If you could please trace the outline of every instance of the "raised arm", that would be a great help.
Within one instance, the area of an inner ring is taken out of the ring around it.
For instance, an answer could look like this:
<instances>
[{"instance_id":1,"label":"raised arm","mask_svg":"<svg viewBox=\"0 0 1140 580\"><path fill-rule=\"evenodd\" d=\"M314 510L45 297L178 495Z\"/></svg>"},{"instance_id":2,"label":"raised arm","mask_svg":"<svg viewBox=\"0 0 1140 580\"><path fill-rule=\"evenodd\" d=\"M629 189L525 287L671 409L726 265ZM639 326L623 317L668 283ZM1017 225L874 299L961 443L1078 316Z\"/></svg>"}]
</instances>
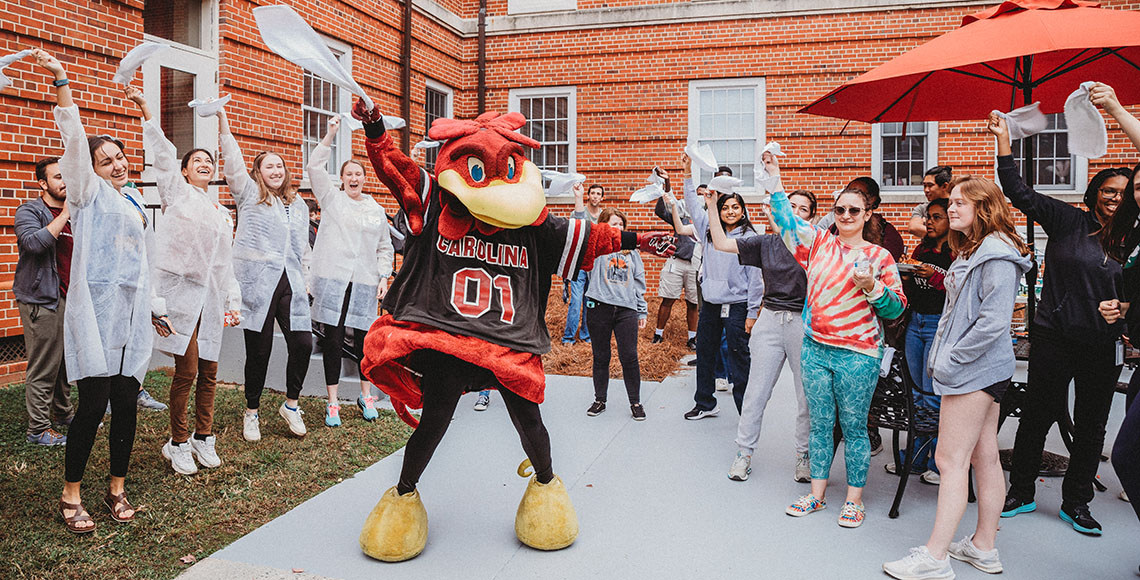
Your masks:
<instances>
[{"instance_id":1,"label":"raised arm","mask_svg":"<svg viewBox=\"0 0 1140 580\"><path fill-rule=\"evenodd\" d=\"M57 101L57 105L53 111L64 146L64 153L60 159L59 165L68 193L67 202L77 208L85 207L93 200L98 191L99 177L94 171L85 131L80 120L79 111L73 100L66 73L57 59L43 49L36 49L33 54L38 64L53 77Z\"/></svg>"},{"instance_id":2,"label":"raised arm","mask_svg":"<svg viewBox=\"0 0 1140 580\"><path fill-rule=\"evenodd\" d=\"M1009 134L1005 119L992 112L987 121L987 130L997 138L997 173L1004 194L1010 201L1012 205L1031 219L1040 223L1047 233L1067 226L1072 219L1079 217L1085 212L1059 200L1043 195L1035 191L1025 183L1012 156Z\"/></svg>"},{"instance_id":3,"label":"raised arm","mask_svg":"<svg viewBox=\"0 0 1140 580\"><path fill-rule=\"evenodd\" d=\"M713 246L718 250L729 253L738 254L739 250L737 240L727 237L724 231L722 223L719 219L710 219L708 230L712 240ZM715 200L711 195L707 200L708 207L707 211L711 214L716 213Z\"/></svg>"},{"instance_id":4,"label":"raised arm","mask_svg":"<svg viewBox=\"0 0 1140 580\"><path fill-rule=\"evenodd\" d=\"M240 147L231 132L227 115L224 110L218 112L221 157L223 161L223 175L236 202L240 206L247 202L251 202L255 200L257 185L249 174L243 158L243 154Z\"/></svg>"},{"instance_id":5,"label":"raised arm","mask_svg":"<svg viewBox=\"0 0 1140 580\"><path fill-rule=\"evenodd\" d=\"M769 212L771 224L786 246L800 264L806 268L808 256L817 236L820 230L796 215L786 194L781 180L777 180L776 191L771 195ZM779 169L778 162L774 156L766 152L763 156L763 161L770 175L779 177Z\"/></svg>"},{"instance_id":6,"label":"raised arm","mask_svg":"<svg viewBox=\"0 0 1140 580\"><path fill-rule=\"evenodd\" d=\"M692 235L698 237L704 234L708 227L708 216L703 210L704 202L697 194L692 180L691 161L687 154L683 154L681 159L684 177L683 184L683 191L686 208L694 231ZM675 225L677 219L675 211L674 213Z\"/></svg>"},{"instance_id":7,"label":"raised arm","mask_svg":"<svg viewBox=\"0 0 1140 580\"><path fill-rule=\"evenodd\" d=\"M1089 96L1092 103L1102 108L1117 121L1121 128L1137 150L1140 151L1140 121L1126 110L1119 102L1112 87L1103 83L1098 82L1091 88Z\"/></svg>"},{"instance_id":8,"label":"raised arm","mask_svg":"<svg viewBox=\"0 0 1140 580\"><path fill-rule=\"evenodd\" d=\"M180 162L177 157L176 147L167 139L158 122L154 120L143 95L137 88L129 86L124 89L124 95L138 107L142 118L143 138L144 149L153 155L153 166L157 174L156 182L161 204L164 209L189 192L189 185L181 174Z\"/></svg>"},{"instance_id":9,"label":"raised arm","mask_svg":"<svg viewBox=\"0 0 1140 580\"><path fill-rule=\"evenodd\" d=\"M365 143L367 154L380 180L390 191L404 211L411 234L417 236L423 231L424 209L427 198L430 193L430 178L427 173L397 147L389 133L385 129L382 116L377 108L366 109L362 99L358 99L353 110L353 116L363 122L366 136Z\"/></svg>"},{"instance_id":10,"label":"raised arm","mask_svg":"<svg viewBox=\"0 0 1140 580\"><path fill-rule=\"evenodd\" d=\"M312 152L309 158L307 169L312 191L319 206L324 209L331 193L333 192L333 183L327 169L328 162L331 155L331 146L339 129L340 115L335 115L328 121L326 134Z\"/></svg>"}]
</instances>

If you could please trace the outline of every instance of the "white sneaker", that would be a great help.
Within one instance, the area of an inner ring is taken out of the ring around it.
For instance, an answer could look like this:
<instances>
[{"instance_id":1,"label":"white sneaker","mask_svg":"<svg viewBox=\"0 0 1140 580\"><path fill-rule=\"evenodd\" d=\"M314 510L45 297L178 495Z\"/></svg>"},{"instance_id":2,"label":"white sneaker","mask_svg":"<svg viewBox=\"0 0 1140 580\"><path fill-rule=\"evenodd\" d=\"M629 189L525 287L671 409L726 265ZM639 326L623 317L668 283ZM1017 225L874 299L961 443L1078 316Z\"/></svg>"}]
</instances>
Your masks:
<instances>
[{"instance_id":1,"label":"white sneaker","mask_svg":"<svg viewBox=\"0 0 1140 580\"><path fill-rule=\"evenodd\" d=\"M751 471L750 463L751 459L751 455L745 455L742 451L738 451L728 473L728 479L736 481L743 481L747 480Z\"/></svg>"},{"instance_id":2,"label":"white sneaker","mask_svg":"<svg viewBox=\"0 0 1140 580\"><path fill-rule=\"evenodd\" d=\"M719 392L724 392L729 390L731 385L726 378L716 378L715 381L715 390Z\"/></svg>"},{"instance_id":3,"label":"white sneaker","mask_svg":"<svg viewBox=\"0 0 1140 580\"><path fill-rule=\"evenodd\" d=\"M198 469L191 452L189 443L173 444L172 439L168 439L168 441L162 448L162 455L166 458L171 461L172 468L178 473L185 475L192 475L197 473Z\"/></svg>"},{"instance_id":4,"label":"white sneaker","mask_svg":"<svg viewBox=\"0 0 1140 580\"><path fill-rule=\"evenodd\" d=\"M285 419L291 432L298 437L302 437L306 435L307 431L302 418L303 412L299 407L293 411L287 407L285 402L279 408L279 415Z\"/></svg>"},{"instance_id":5,"label":"white sneaker","mask_svg":"<svg viewBox=\"0 0 1140 580\"><path fill-rule=\"evenodd\" d=\"M216 437L212 435L207 436L205 440L198 440L192 435L189 441L194 458L206 468L215 468L221 465L221 460L217 455L215 449Z\"/></svg>"},{"instance_id":6,"label":"white sneaker","mask_svg":"<svg viewBox=\"0 0 1140 580\"><path fill-rule=\"evenodd\" d=\"M797 460L794 473L794 481L801 483L809 483L811 479L809 454L805 452L797 455Z\"/></svg>"},{"instance_id":7,"label":"white sneaker","mask_svg":"<svg viewBox=\"0 0 1140 580\"><path fill-rule=\"evenodd\" d=\"M1127 491L1122 490L1119 495L1119 499L1125 502L1130 502L1130 499L1126 492Z\"/></svg>"},{"instance_id":8,"label":"white sneaker","mask_svg":"<svg viewBox=\"0 0 1140 580\"><path fill-rule=\"evenodd\" d=\"M948 580L956 578L948 558L941 560L935 559L924 545L912 548L907 556L901 559L883 564L883 571L892 577L901 580Z\"/></svg>"},{"instance_id":9,"label":"white sneaker","mask_svg":"<svg viewBox=\"0 0 1140 580\"><path fill-rule=\"evenodd\" d=\"M1003 567L999 558L998 550L995 548L989 551L983 551L977 548L972 542L972 534L957 542L950 544L947 551L951 557L970 564L979 570L992 574L1002 573Z\"/></svg>"},{"instance_id":10,"label":"white sneaker","mask_svg":"<svg viewBox=\"0 0 1140 580\"><path fill-rule=\"evenodd\" d=\"M260 440L261 437L259 427L259 413L244 413L243 428L243 438L246 440L251 442Z\"/></svg>"},{"instance_id":11,"label":"white sneaker","mask_svg":"<svg viewBox=\"0 0 1140 580\"><path fill-rule=\"evenodd\" d=\"M927 484L934 485L940 485L940 474L932 470L928 470L921 475L921 481Z\"/></svg>"}]
</instances>

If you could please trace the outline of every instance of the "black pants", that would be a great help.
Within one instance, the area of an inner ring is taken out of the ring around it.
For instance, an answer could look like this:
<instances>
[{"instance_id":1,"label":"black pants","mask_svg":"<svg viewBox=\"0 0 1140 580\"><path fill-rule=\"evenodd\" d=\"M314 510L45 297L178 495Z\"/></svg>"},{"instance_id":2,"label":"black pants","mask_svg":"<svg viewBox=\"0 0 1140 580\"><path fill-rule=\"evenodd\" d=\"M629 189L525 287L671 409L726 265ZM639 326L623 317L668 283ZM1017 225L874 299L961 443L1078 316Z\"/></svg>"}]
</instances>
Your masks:
<instances>
[{"instance_id":1,"label":"black pants","mask_svg":"<svg viewBox=\"0 0 1140 580\"><path fill-rule=\"evenodd\" d=\"M423 407L419 425L409 439L405 449L403 464L397 491L401 495L413 491L448 428L460 397L466 392L475 391L498 383L492 373L486 369L437 351L421 350L409 356L407 366L422 375ZM504 388L499 391L513 423L519 435L523 449L532 464L539 483L548 483L553 477L549 435L542 421L539 406Z\"/></svg>"},{"instance_id":2,"label":"black pants","mask_svg":"<svg viewBox=\"0 0 1140 580\"><path fill-rule=\"evenodd\" d=\"M610 339L611 333L616 338L618 354L628 398L631 405L640 404L640 369L637 350L638 328L638 313L633 309L602 303L586 298L586 307L589 314L586 319L591 341L593 360L593 379L596 401L607 402L611 354Z\"/></svg>"},{"instance_id":3,"label":"black pants","mask_svg":"<svg viewBox=\"0 0 1140 580\"><path fill-rule=\"evenodd\" d=\"M312 334L310 330L298 331L290 331L290 308L292 297L292 291L286 274L284 271L270 303L261 332L246 329L244 333L246 351L245 372L245 391L248 409L258 409L266 378L273 342L273 323L275 319L281 328L287 344L288 356L286 371L286 398L295 400L299 397L308 368L312 351Z\"/></svg>"},{"instance_id":4,"label":"black pants","mask_svg":"<svg viewBox=\"0 0 1140 580\"><path fill-rule=\"evenodd\" d=\"M1130 381L1126 401L1127 413L1121 425L1113 447L1111 462L1137 516L1140 520L1140 396L1140 372L1134 372Z\"/></svg>"},{"instance_id":5,"label":"black pants","mask_svg":"<svg viewBox=\"0 0 1140 580\"><path fill-rule=\"evenodd\" d=\"M722 305L703 301L700 307L697 332L697 354L696 391L694 397L696 408L709 411L717 407L715 395L715 368L721 346L722 331L726 334L729 349L728 369L733 388L734 402L739 413L748 381L750 369L750 353L748 343L749 337L745 330L745 322L748 312L747 302L742 302L729 305L729 316L722 317Z\"/></svg>"},{"instance_id":6,"label":"black pants","mask_svg":"<svg viewBox=\"0 0 1140 580\"><path fill-rule=\"evenodd\" d=\"M326 385L338 385L340 377L345 333L345 322L352 290L351 282L346 290L339 321L337 325L323 325L324 337L319 341L321 349ZM363 340L367 330L353 329L353 340L351 350L358 362L356 366L358 374L361 372L359 363L363 356ZM363 374L360 374L361 380L364 380Z\"/></svg>"},{"instance_id":7,"label":"black pants","mask_svg":"<svg viewBox=\"0 0 1140 580\"><path fill-rule=\"evenodd\" d=\"M1010 495L1027 501L1033 499L1046 436L1051 426L1067 412L1070 380L1075 383L1072 444L1069 466L1062 484L1062 504L1067 507L1087 505L1094 497L1093 479L1096 475L1105 439L1105 428L1121 367L1115 365L1115 344L1111 340L1094 343L1067 339L1060 333L1036 326L1033 331L1029 360L1027 392L1016 436L1010 473Z\"/></svg>"},{"instance_id":8,"label":"black pants","mask_svg":"<svg viewBox=\"0 0 1140 580\"><path fill-rule=\"evenodd\" d=\"M79 396L78 408L69 429L65 455L65 481L76 484L82 480L99 424L103 419L109 400L112 411L109 434L110 474L115 477L126 477L136 431L137 398L139 391L139 382L133 377L117 375L109 377L90 377L77 380Z\"/></svg>"}]
</instances>

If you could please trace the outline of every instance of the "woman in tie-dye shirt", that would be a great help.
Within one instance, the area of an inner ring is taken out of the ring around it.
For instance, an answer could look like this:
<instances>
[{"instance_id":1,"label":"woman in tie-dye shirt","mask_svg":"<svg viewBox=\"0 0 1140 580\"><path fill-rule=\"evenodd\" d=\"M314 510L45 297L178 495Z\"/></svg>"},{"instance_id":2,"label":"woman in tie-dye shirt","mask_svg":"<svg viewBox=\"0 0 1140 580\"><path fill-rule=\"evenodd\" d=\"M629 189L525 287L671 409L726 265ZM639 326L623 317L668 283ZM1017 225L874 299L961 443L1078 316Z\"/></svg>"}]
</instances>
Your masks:
<instances>
[{"instance_id":1,"label":"woman in tie-dye shirt","mask_svg":"<svg viewBox=\"0 0 1140 580\"><path fill-rule=\"evenodd\" d=\"M859 527L865 516L862 494L870 461L867 416L882 356L882 332L878 318L897 319L905 310L905 299L895 261L886 249L863 240L862 229L869 216L869 201L862 192L847 189L837 197L834 210L838 236L817 228L795 215L780 183L771 199L771 221L795 258L807 271L808 292L804 313L805 333L801 363L803 384L811 418L809 452L811 467L811 493L800 498L786 510L789 515L800 516L826 508L825 493L834 452L832 430L837 410L844 437L848 492L837 523L845 527ZM768 173L778 176L779 166L770 154L763 155Z\"/></svg>"}]
</instances>

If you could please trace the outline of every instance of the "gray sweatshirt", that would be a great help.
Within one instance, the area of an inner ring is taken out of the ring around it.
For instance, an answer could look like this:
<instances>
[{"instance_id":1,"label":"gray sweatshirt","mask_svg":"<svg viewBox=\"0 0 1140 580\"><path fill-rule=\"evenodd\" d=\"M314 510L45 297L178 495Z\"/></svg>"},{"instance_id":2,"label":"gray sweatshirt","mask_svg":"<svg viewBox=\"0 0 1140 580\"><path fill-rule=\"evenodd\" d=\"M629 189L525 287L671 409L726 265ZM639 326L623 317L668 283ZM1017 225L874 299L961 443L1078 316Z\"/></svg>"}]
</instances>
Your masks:
<instances>
[{"instance_id":1,"label":"gray sweatshirt","mask_svg":"<svg viewBox=\"0 0 1140 580\"><path fill-rule=\"evenodd\" d=\"M960 395L983 389L1014 375L1015 359L1010 332L1011 319L1020 278L1031 266L1030 256L1022 256L999 234L990 234L969 258L958 257L952 264L945 278L946 303L928 358L927 371L932 378L935 392L940 395Z\"/></svg>"},{"instance_id":2,"label":"gray sweatshirt","mask_svg":"<svg viewBox=\"0 0 1140 580\"><path fill-rule=\"evenodd\" d=\"M645 273L643 263L637 251L620 251L597 257L589 274L588 286L585 294L586 298L606 304L635 310L642 319L647 318L647 304L644 296L646 289Z\"/></svg>"}]
</instances>

